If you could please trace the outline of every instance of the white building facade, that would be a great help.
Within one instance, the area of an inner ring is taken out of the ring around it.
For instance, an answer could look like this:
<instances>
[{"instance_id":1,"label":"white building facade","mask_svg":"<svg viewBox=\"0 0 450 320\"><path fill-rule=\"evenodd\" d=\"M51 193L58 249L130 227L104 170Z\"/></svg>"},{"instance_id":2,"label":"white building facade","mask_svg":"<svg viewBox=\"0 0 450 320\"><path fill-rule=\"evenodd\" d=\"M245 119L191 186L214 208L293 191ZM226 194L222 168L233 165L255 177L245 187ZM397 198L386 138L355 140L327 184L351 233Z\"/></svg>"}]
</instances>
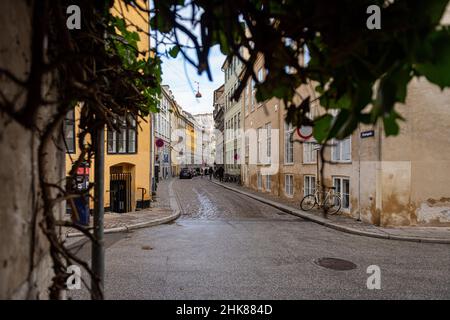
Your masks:
<instances>
[{"instance_id":1,"label":"white building facade","mask_svg":"<svg viewBox=\"0 0 450 320\"><path fill-rule=\"evenodd\" d=\"M231 99L239 85L239 75L242 71L243 65L236 57L228 57L221 68L225 75L224 92L224 140L225 146L224 150L225 174L236 176L240 176L241 172L241 159L243 150L241 150L243 123L243 119L241 111L241 104L240 100Z\"/></svg>"}]
</instances>

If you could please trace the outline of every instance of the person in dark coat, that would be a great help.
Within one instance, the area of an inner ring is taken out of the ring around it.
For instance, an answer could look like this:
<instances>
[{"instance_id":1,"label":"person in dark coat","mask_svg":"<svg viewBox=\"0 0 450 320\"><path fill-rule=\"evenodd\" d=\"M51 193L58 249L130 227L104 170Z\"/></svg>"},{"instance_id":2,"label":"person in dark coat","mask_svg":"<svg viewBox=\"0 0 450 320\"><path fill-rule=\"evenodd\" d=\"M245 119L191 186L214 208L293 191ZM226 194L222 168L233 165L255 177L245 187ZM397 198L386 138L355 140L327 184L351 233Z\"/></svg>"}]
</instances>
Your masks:
<instances>
[{"instance_id":1,"label":"person in dark coat","mask_svg":"<svg viewBox=\"0 0 450 320\"><path fill-rule=\"evenodd\" d=\"M211 166L209 169L209 178L211 181L213 173L213 169Z\"/></svg>"}]
</instances>

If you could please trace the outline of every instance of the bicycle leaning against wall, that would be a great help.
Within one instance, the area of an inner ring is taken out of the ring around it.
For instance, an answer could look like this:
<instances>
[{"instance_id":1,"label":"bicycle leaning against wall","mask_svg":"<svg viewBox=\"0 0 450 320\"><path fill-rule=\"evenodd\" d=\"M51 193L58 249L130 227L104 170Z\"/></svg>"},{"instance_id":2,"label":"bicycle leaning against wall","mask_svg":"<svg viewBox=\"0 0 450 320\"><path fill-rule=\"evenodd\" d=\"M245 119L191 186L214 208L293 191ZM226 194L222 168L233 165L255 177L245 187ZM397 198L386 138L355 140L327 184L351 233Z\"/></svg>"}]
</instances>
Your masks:
<instances>
[{"instance_id":1,"label":"bicycle leaning against wall","mask_svg":"<svg viewBox=\"0 0 450 320\"><path fill-rule=\"evenodd\" d=\"M300 206L303 211L308 211L312 210L316 206L320 209L326 209L326 212L331 215L338 213L341 207L341 199L339 195L334 192L336 188L334 187L329 187L324 196L320 195L322 194L321 187L317 186L315 190L314 194L309 194L304 197L301 202Z\"/></svg>"}]
</instances>

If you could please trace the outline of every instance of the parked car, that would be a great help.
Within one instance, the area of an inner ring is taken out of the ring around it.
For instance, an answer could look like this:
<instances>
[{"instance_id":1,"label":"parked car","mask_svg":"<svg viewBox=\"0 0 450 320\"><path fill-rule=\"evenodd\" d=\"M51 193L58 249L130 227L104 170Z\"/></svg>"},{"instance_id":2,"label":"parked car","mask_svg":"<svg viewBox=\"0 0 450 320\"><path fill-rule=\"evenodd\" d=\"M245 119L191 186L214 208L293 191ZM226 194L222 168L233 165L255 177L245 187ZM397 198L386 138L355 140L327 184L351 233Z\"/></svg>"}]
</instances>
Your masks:
<instances>
[{"instance_id":1,"label":"parked car","mask_svg":"<svg viewBox=\"0 0 450 320\"><path fill-rule=\"evenodd\" d=\"M180 177L178 178L183 179L192 179L193 176L191 171L187 168L182 168L184 169L181 169L180 173Z\"/></svg>"}]
</instances>

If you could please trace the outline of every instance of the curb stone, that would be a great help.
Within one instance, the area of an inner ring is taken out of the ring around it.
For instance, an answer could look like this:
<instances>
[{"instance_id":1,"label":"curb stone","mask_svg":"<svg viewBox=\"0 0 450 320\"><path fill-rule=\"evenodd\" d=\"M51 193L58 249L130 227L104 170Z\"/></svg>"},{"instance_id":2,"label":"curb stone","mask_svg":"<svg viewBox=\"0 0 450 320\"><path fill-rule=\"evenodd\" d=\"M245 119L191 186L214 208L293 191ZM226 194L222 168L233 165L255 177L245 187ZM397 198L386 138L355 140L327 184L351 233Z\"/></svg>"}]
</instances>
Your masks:
<instances>
[{"instance_id":1,"label":"curb stone","mask_svg":"<svg viewBox=\"0 0 450 320\"><path fill-rule=\"evenodd\" d=\"M149 221L137 223L132 225L125 226L105 229L104 234L116 233L121 232L129 232L129 231L138 229L148 227L154 226L167 223L177 219L180 215L180 211L177 211L171 215L167 217L157 219ZM74 233L69 233L65 236L68 238L85 236L82 233L78 232Z\"/></svg>"},{"instance_id":2,"label":"curb stone","mask_svg":"<svg viewBox=\"0 0 450 320\"><path fill-rule=\"evenodd\" d=\"M176 200L172 187L173 179L169 184L169 198L170 204L173 214L167 217L157 219L138 223L132 225L128 225L120 227L110 228L104 230L104 234L116 233L123 232L128 232L132 230L154 226L167 223L175 220L179 218L181 214L180 206ZM66 234L66 238L81 237L85 235L79 231L75 233L70 233Z\"/></svg>"},{"instance_id":3,"label":"curb stone","mask_svg":"<svg viewBox=\"0 0 450 320\"><path fill-rule=\"evenodd\" d=\"M431 243L446 244L450 244L450 239L438 238L425 238L405 236L396 235L392 235L380 229L381 233L377 233L365 231L335 223L308 213L264 198L229 186L224 185L214 181L210 181L213 183L224 188L244 195L288 213L305 219L332 229L347 233L356 235L382 239L415 242Z\"/></svg>"}]
</instances>

